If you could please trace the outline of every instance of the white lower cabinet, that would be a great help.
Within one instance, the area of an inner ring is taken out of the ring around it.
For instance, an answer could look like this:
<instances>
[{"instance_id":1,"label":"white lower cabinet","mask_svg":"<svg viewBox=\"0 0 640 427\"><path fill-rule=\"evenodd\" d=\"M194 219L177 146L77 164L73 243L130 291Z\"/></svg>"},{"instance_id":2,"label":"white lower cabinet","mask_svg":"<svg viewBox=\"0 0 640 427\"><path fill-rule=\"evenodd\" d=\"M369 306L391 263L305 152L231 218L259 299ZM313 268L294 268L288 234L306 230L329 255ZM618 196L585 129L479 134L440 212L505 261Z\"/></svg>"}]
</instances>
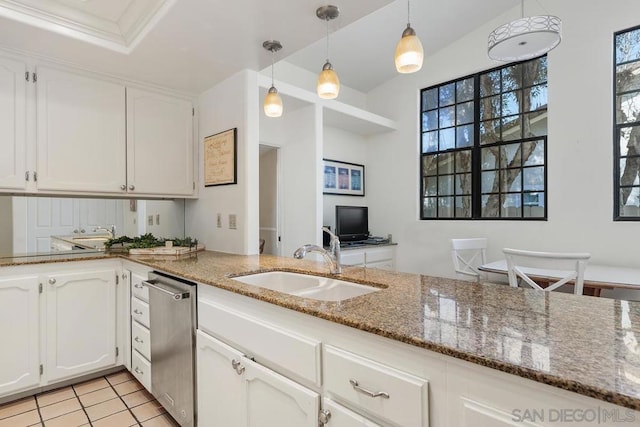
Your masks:
<instances>
[{"instance_id":1,"label":"white lower cabinet","mask_svg":"<svg viewBox=\"0 0 640 427\"><path fill-rule=\"evenodd\" d=\"M0 370L0 396L6 395L38 385L40 381L39 368L40 364L39 327L39 284L37 276L30 275L0 279L0 337L2 337L2 344Z\"/></svg>"},{"instance_id":2,"label":"white lower cabinet","mask_svg":"<svg viewBox=\"0 0 640 427\"><path fill-rule=\"evenodd\" d=\"M351 249L347 248L343 249L341 255L341 262L343 265L356 266L360 266L368 268L375 268L389 270L395 270L395 259L396 245L390 245L388 246L371 246L359 247Z\"/></svg>"},{"instance_id":3,"label":"white lower cabinet","mask_svg":"<svg viewBox=\"0 0 640 427\"><path fill-rule=\"evenodd\" d=\"M130 280L130 315L128 318L130 326L131 360L130 371L148 391L151 391L151 372L152 368L151 359L150 339L151 335L150 326L149 297L149 289L142 283L148 279L149 268L137 268L136 271L129 269L127 273Z\"/></svg>"},{"instance_id":4,"label":"white lower cabinet","mask_svg":"<svg viewBox=\"0 0 640 427\"><path fill-rule=\"evenodd\" d=\"M198 426L240 426L317 427L320 398L319 394L247 358L241 352L198 330L197 335L197 364Z\"/></svg>"},{"instance_id":5,"label":"white lower cabinet","mask_svg":"<svg viewBox=\"0 0 640 427\"><path fill-rule=\"evenodd\" d=\"M55 381L76 376L80 374L116 365L116 272L113 268L82 272L46 274L42 279L46 287L46 309L45 313L46 341L46 376L49 381Z\"/></svg>"},{"instance_id":6,"label":"white lower cabinet","mask_svg":"<svg viewBox=\"0 0 640 427\"><path fill-rule=\"evenodd\" d=\"M348 409L342 405L328 398L323 398L321 420L327 427L380 427L380 425Z\"/></svg>"}]
</instances>

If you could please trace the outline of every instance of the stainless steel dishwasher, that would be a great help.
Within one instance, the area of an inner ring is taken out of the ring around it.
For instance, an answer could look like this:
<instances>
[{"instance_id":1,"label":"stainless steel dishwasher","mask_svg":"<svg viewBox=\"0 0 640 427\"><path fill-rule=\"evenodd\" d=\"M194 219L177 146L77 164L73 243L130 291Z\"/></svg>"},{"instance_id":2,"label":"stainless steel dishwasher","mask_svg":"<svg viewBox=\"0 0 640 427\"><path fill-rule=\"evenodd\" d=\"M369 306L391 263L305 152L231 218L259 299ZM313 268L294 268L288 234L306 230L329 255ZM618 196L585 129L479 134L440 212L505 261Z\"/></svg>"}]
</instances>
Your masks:
<instances>
[{"instance_id":1,"label":"stainless steel dishwasher","mask_svg":"<svg viewBox=\"0 0 640 427\"><path fill-rule=\"evenodd\" d=\"M142 283L149 288L151 367L151 392L168 412L181 426L190 427L195 426L195 355L196 295L197 287L195 283L158 272L150 272L148 281Z\"/></svg>"}]
</instances>

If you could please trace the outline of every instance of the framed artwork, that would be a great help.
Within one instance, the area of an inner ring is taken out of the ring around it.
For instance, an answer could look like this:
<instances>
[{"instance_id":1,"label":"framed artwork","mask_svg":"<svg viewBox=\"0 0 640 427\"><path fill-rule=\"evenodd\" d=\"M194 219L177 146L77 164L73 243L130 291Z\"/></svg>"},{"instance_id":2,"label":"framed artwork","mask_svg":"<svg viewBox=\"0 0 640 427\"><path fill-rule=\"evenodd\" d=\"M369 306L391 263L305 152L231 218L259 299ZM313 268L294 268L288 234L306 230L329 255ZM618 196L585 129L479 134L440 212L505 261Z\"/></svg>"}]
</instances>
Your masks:
<instances>
[{"instance_id":1,"label":"framed artwork","mask_svg":"<svg viewBox=\"0 0 640 427\"><path fill-rule=\"evenodd\" d=\"M237 184L237 128L233 128L204 138L204 183L205 187L233 184Z\"/></svg>"},{"instance_id":2,"label":"framed artwork","mask_svg":"<svg viewBox=\"0 0 640 427\"><path fill-rule=\"evenodd\" d=\"M323 194L361 196L365 196L365 178L364 165L344 162L327 159L323 159Z\"/></svg>"}]
</instances>

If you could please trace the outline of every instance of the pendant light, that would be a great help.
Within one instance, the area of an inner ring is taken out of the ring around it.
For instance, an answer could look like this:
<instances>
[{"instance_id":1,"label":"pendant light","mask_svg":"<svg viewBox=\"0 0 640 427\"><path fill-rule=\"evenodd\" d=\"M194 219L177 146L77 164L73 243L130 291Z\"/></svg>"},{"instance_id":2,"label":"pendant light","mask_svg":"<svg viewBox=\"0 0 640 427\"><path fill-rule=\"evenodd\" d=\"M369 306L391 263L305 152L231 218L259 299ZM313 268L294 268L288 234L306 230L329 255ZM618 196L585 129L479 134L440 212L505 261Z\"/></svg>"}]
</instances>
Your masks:
<instances>
[{"instance_id":1,"label":"pendant light","mask_svg":"<svg viewBox=\"0 0 640 427\"><path fill-rule=\"evenodd\" d=\"M421 69L423 62L424 54L423 47L413 28L410 26L410 1L408 0L407 3L407 10L408 20L407 27L403 32L401 38L396 46L395 57L395 63L397 71L404 74L417 72Z\"/></svg>"},{"instance_id":2,"label":"pendant light","mask_svg":"<svg viewBox=\"0 0 640 427\"><path fill-rule=\"evenodd\" d=\"M339 93L340 85L338 76L329 60L329 21L339 17L339 11L338 7L332 5L320 6L316 11L316 16L320 19L325 20L327 25L327 58L317 81L317 93L320 98L327 99L335 99Z\"/></svg>"},{"instance_id":3,"label":"pendant light","mask_svg":"<svg viewBox=\"0 0 640 427\"><path fill-rule=\"evenodd\" d=\"M521 18L498 27L489 34L488 41L488 55L491 59L508 62L526 60L545 54L557 46L561 40L561 19L551 15L543 15L524 17L524 0L521 0Z\"/></svg>"},{"instance_id":4,"label":"pendant light","mask_svg":"<svg viewBox=\"0 0 640 427\"><path fill-rule=\"evenodd\" d=\"M272 53L271 70L271 76L272 84L268 91L263 104L264 112L267 117L274 117L274 118L282 116L283 110L283 102L277 90L274 85L274 60L275 52L279 51L282 47L281 42L274 40L270 40L263 42L263 48L271 52Z\"/></svg>"}]
</instances>

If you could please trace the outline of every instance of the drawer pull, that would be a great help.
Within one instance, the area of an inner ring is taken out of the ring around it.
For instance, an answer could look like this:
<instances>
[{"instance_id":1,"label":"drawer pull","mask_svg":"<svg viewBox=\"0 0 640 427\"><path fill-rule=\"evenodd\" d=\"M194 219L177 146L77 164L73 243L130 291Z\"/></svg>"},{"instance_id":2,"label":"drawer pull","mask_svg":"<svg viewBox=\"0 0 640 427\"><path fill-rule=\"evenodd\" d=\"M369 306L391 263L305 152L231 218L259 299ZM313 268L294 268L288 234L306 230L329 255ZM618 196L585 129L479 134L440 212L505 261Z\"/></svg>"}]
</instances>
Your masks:
<instances>
[{"instance_id":1,"label":"drawer pull","mask_svg":"<svg viewBox=\"0 0 640 427\"><path fill-rule=\"evenodd\" d=\"M144 313L138 310L139 309L134 309L133 312L134 314L141 315Z\"/></svg>"},{"instance_id":2,"label":"drawer pull","mask_svg":"<svg viewBox=\"0 0 640 427\"><path fill-rule=\"evenodd\" d=\"M139 374L140 375L144 375L143 371L142 371L136 366L134 369L135 373Z\"/></svg>"},{"instance_id":3,"label":"drawer pull","mask_svg":"<svg viewBox=\"0 0 640 427\"><path fill-rule=\"evenodd\" d=\"M235 370L238 375L242 375L245 369L245 367L240 364L242 363L238 360L233 358L232 362L232 366Z\"/></svg>"},{"instance_id":4,"label":"drawer pull","mask_svg":"<svg viewBox=\"0 0 640 427\"><path fill-rule=\"evenodd\" d=\"M139 289L143 289L145 287L141 284L139 283L135 283L137 284L134 284L134 287Z\"/></svg>"},{"instance_id":5,"label":"drawer pull","mask_svg":"<svg viewBox=\"0 0 640 427\"><path fill-rule=\"evenodd\" d=\"M366 395L373 398L381 397L382 398L389 399L390 397L389 393L383 392L373 392L364 388L360 386L357 380L351 379L349 381L352 386L356 391Z\"/></svg>"},{"instance_id":6,"label":"drawer pull","mask_svg":"<svg viewBox=\"0 0 640 427\"><path fill-rule=\"evenodd\" d=\"M142 344L144 341L138 337L137 336L134 338L134 342L135 341Z\"/></svg>"}]
</instances>

